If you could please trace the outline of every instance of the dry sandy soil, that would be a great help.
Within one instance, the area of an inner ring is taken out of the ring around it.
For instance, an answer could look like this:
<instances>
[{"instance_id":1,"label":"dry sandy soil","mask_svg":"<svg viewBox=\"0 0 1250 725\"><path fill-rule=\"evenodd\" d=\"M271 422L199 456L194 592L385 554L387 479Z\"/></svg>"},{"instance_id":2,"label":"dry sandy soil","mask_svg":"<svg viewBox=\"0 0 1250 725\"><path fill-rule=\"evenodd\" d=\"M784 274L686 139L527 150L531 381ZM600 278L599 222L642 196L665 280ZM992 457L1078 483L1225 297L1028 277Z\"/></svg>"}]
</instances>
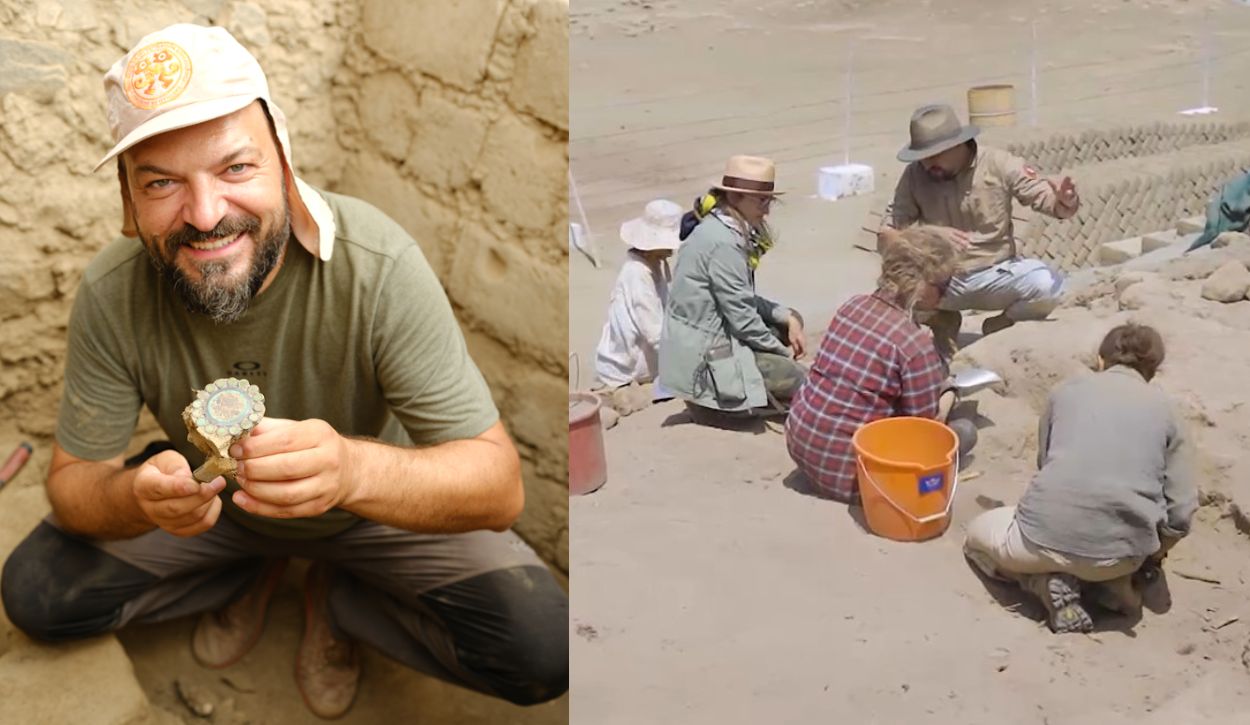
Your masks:
<instances>
[{"instance_id":1,"label":"dry sandy soil","mask_svg":"<svg viewBox=\"0 0 1250 725\"><path fill-rule=\"evenodd\" d=\"M1200 298L1201 280L1227 259L1250 260L1250 248L1240 247L1138 266L1153 270L1131 286L1121 271L1082 275L1083 292L1048 322L1022 325L968 346L958 362L995 368L1007 382L973 397L982 427L978 450L966 469L981 475L962 484L948 533L923 544L900 544L870 536L849 508L805 495L777 431L720 431L691 425L679 403L665 403L627 417L607 433L608 485L572 502L572 723L809 723L840 715L862 723L1238 723L1250 705L1250 677L1242 663L1250 622L1245 594L1250 565L1246 448L1250 417L1244 350L1250 349L1250 301L1225 305ZM575 256L570 277L570 351L590 359L620 251L614 228L656 195L686 204L708 184L729 153L769 153L779 160L780 186L791 192L775 216L783 241L761 267L760 290L806 312L813 344L842 300L872 287L876 258L848 247L871 204L867 198L828 203L813 198L817 166L842 161L842 81L848 40L857 37L852 159L876 166L878 188L891 188L901 168L893 159L914 106L941 99L964 111L963 92L971 84L1015 82L1022 123L1027 121L1030 20L1036 20L1041 49L1039 124L1126 123L1144 115L1200 105L1199 40L1208 6L1213 47L1211 102L1231 117L1244 118L1250 108L1242 83L1250 64L1250 9L1235 3L828 3L590 2L572 8L572 168L605 264L597 270ZM1018 499L1034 464L1036 415L1049 388L1083 366L1104 331L1125 318L1149 322L1162 330L1171 352L1157 382L1174 396L1198 439L1204 499L1192 536L1176 549L1141 621L1103 615L1094 636L1053 636L1040 621L1040 609L1011 589L982 583L961 557L962 529L977 512Z\"/></svg>"}]
</instances>

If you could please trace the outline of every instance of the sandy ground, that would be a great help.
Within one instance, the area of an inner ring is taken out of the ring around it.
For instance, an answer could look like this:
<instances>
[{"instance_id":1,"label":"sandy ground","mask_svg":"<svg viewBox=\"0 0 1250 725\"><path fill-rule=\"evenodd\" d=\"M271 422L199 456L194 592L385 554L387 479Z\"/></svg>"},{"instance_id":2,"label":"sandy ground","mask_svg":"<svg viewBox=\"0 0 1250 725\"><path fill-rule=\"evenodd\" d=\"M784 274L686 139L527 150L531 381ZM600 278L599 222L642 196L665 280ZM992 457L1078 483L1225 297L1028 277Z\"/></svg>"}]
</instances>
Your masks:
<instances>
[{"instance_id":1,"label":"sandy ground","mask_svg":"<svg viewBox=\"0 0 1250 725\"><path fill-rule=\"evenodd\" d=\"M854 73L849 158L875 167L877 190L891 191L903 167L893 157L906 142L910 111L927 102L949 102L966 117L966 89L984 83L1014 83L1020 125L1030 122L1030 47L1037 26L1038 126L1133 123L1202 104L1202 38L1209 37L1209 102L1231 117L1250 111L1246 69L1250 67L1250 9L1235 2L1055 2L909 2L905 0L816 2L677 0L582 0L571 5L571 166L582 208L604 263L597 271L578 253L570 261L570 349L589 365L615 271L623 255L616 229L654 197L666 197L686 206L720 174L726 157L737 152L769 155L778 162L779 186L789 194L772 215L782 241L759 271L759 289L803 310L812 320L828 319L841 300L871 286L875 257L848 248L871 203L863 197L831 203L814 198L818 168L844 160L845 73L852 40ZM575 199L570 204L571 221L582 219Z\"/></svg>"},{"instance_id":2,"label":"sandy ground","mask_svg":"<svg viewBox=\"0 0 1250 725\"><path fill-rule=\"evenodd\" d=\"M1250 614L1243 595L1250 568L1245 515L1246 394L1226 381L1244 379L1250 301L1223 306L1199 298L1200 281L1175 266L1121 296L1104 281L1081 306L1059 312L1055 321L1018 327L968 347L961 362L990 365L1008 378L1005 386L976 395L982 438L945 537L921 544L897 544L868 535L848 507L803 495L777 431L718 431L689 424L680 404L668 403L634 414L606 433L610 482L600 492L572 500L572 723L807 723L842 714L862 723L1232 723L1244 721L1250 685L1242 660ZM1030 20L1042 40L1038 124L1123 123L1201 104L1199 49L1205 6L1197 3L696 3L657 2L579 2L572 12L572 162L583 206L606 263L597 270L575 255L570 274L570 351L583 359L583 386L619 255L614 228L655 195L689 204L732 153L769 153L779 160L780 185L791 194L774 215L783 240L760 269L760 290L805 312L814 343L839 303L873 284L877 260L848 246L872 202L863 198L830 203L813 198L817 166L842 161L842 87L847 39L857 38L852 159L876 166L878 189L890 189L901 169L892 155L905 142L906 119L914 106L939 99L963 111L968 85L1015 82L1022 123L1027 122ZM1170 573L1140 622L1104 615L1095 636L1053 637L1039 621L1040 609L1011 590L981 582L960 555L963 526L981 510L1017 500L1034 462L1036 413L1050 385L1075 372L1103 332L1121 319L1143 315L1159 326L1174 349L1160 380L1199 431L1204 489L1215 498L1199 512L1195 533L1169 559ZM1226 115L1243 118L1250 106L1241 84L1250 65L1250 9L1223 2L1211 9L1211 101Z\"/></svg>"}]
</instances>

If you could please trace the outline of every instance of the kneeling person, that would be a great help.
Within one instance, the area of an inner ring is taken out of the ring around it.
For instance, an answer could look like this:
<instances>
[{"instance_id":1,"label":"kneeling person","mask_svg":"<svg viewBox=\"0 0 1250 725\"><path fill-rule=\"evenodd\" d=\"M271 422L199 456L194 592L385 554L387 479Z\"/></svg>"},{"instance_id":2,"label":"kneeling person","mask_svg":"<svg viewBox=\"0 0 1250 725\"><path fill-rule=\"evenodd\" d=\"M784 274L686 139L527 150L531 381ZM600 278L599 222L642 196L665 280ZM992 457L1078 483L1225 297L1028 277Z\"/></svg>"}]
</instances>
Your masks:
<instances>
[{"instance_id":1,"label":"kneeling person","mask_svg":"<svg viewBox=\"0 0 1250 725\"><path fill-rule=\"evenodd\" d=\"M1098 584L1092 592L1107 609L1129 613L1140 607L1140 595L1133 589L1131 576L1151 558L1157 558L1188 533L1197 502L1189 445L1179 419L1165 393L1149 384L1165 355L1162 340L1153 328L1129 324L1111 330L1099 347L1099 373L1068 380L1053 391L1039 422L1038 471L1017 506L999 508L980 515L969 525L964 553L987 576L1018 582L1044 604L1055 632L1089 631L1094 624L1079 600L1084 584Z\"/></svg>"}]
</instances>

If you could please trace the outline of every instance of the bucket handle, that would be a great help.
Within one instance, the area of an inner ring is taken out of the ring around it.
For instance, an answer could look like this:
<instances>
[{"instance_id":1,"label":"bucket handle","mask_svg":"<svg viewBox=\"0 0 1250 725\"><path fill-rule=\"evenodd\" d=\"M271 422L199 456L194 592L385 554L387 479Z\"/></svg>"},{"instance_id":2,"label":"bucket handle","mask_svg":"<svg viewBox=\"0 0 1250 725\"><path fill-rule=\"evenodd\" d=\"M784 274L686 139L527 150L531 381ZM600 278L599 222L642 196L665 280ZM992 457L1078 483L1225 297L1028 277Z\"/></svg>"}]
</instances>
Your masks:
<instances>
[{"instance_id":1,"label":"bucket handle","mask_svg":"<svg viewBox=\"0 0 1250 725\"><path fill-rule=\"evenodd\" d=\"M959 480L959 454L956 450L954 472L951 492L944 511L917 518L892 499L889 495L872 477L864 463L862 457L858 457L857 464L864 477L891 506L917 524L923 524L932 522L948 516L956 496Z\"/></svg>"}]
</instances>

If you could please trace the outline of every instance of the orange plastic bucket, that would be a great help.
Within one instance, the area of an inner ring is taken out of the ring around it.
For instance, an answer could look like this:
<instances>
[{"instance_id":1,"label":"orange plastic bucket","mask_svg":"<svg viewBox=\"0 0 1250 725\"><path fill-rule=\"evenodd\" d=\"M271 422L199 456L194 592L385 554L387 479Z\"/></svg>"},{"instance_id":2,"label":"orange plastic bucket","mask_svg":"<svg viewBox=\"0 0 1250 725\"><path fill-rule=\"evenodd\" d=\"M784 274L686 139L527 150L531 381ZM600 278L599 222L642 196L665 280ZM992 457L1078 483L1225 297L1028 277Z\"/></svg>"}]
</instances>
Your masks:
<instances>
[{"instance_id":1,"label":"orange plastic bucket","mask_svg":"<svg viewBox=\"0 0 1250 725\"><path fill-rule=\"evenodd\" d=\"M920 417L892 417L871 422L859 428L852 438L857 464L862 505L869 529L878 536L901 541L920 541L940 536L950 524L950 512L958 482L958 440L956 434L942 422Z\"/></svg>"},{"instance_id":2,"label":"orange plastic bucket","mask_svg":"<svg viewBox=\"0 0 1250 725\"><path fill-rule=\"evenodd\" d=\"M569 402L568 467L569 471L568 486L570 495L580 495L594 492L606 483L607 473L602 421L600 413L601 403L599 397L591 393L570 393Z\"/></svg>"}]
</instances>

